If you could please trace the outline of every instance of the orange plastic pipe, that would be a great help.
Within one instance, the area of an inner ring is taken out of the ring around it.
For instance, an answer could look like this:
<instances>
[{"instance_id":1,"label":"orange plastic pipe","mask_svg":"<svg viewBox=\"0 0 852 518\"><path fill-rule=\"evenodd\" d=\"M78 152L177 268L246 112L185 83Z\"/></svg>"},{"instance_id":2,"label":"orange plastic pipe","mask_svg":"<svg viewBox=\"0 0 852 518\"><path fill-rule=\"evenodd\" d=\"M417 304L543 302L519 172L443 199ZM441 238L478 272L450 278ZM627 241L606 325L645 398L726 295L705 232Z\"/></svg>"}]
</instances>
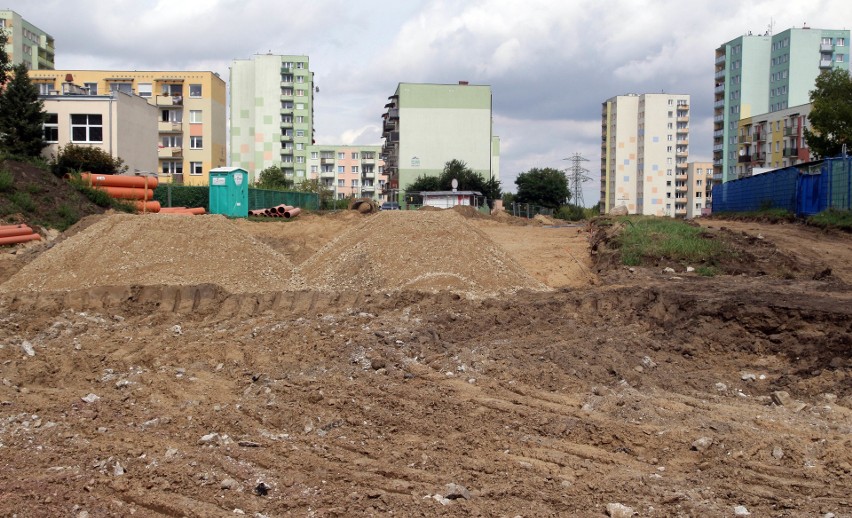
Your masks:
<instances>
[{"instance_id":1,"label":"orange plastic pipe","mask_svg":"<svg viewBox=\"0 0 852 518\"><path fill-rule=\"evenodd\" d=\"M160 212L172 212L180 210L185 210L188 208L186 207L180 206L182 207L161 207Z\"/></svg>"},{"instance_id":2,"label":"orange plastic pipe","mask_svg":"<svg viewBox=\"0 0 852 518\"><path fill-rule=\"evenodd\" d=\"M133 203L137 211L138 212L149 213L158 213L161 208L159 201L135 201Z\"/></svg>"},{"instance_id":3,"label":"orange plastic pipe","mask_svg":"<svg viewBox=\"0 0 852 518\"><path fill-rule=\"evenodd\" d=\"M106 191L110 197L118 199L141 200L149 200L153 199L154 191L151 189L146 189L127 187L97 186L94 188Z\"/></svg>"},{"instance_id":4,"label":"orange plastic pipe","mask_svg":"<svg viewBox=\"0 0 852 518\"><path fill-rule=\"evenodd\" d=\"M0 225L0 230L5 230L9 229L26 227L28 225L24 224L12 224L8 225Z\"/></svg>"},{"instance_id":5,"label":"orange plastic pipe","mask_svg":"<svg viewBox=\"0 0 852 518\"><path fill-rule=\"evenodd\" d=\"M26 226L23 226L18 228L14 228L0 229L0 237L6 237L15 236L26 235L34 233L30 227Z\"/></svg>"},{"instance_id":6,"label":"orange plastic pipe","mask_svg":"<svg viewBox=\"0 0 852 518\"><path fill-rule=\"evenodd\" d=\"M122 187L155 189L158 185L158 178L153 176L132 176L110 175L99 175L88 173L82 173L81 177L86 184L94 186Z\"/></svg>"},{"instance_id":7,"label":"orange plastic pipe","mask_svg":"<svg viewBox=\"0 0 852 518\"><path fill-rule=\"evenodd\" d=\"M206 214L206 209L202 207L193 207L186 209L186 210L196 215L201 215Z\"/></svg>"},{"instance_id":8,"label":"orange plastic pipe","mask_svg":"<svg viewBox=\"0 0 852 518\"><path fill-rule=\"evenodd\" d=\"M295 217L299 215L301 211L301 209L295 207L290 210L289 210L284 213L284 217L289 219Z\"/></svg>"},{"instance_id":9,"label":"orange plastic pipe","mask_svg":"<svg viewBox=\"0 0 852 518\"><path fill-rule=\"evenodd\" d=\"M38 234L32 233L34 234L20 235L16 236L0 237L0 246L13 244L31 241L36 240L40 240L41 236Z\"/></svg>"}]
</instances>

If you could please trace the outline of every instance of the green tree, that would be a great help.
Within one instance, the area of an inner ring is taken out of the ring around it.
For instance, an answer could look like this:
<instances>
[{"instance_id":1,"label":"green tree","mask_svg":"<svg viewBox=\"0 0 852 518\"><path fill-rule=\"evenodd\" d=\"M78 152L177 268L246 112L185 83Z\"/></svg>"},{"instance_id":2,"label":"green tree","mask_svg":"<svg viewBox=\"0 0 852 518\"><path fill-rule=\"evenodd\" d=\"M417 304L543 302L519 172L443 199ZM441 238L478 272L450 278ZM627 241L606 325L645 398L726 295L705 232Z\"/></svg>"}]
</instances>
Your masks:
<instances>
[{"instance_id":1,"label":"green tree","mask_svg":"<svg viewBox=\"0 0 852 518\"><path fill-rule=\"evenodd\" d=\"M13 77L6 82L5 89L0 96L0 146L7 152L13 155L28 157L38 157L45 146L43 135L43 126L46 116L43 103L38 96L38 90L31 81L25 64L21 63L13 67Z\"/></svg>"},{"instance_id":2,"label":"green tree","mask_svg":"<svg viewBox=\"0 0 852 518\"><path fill-rule=\"evenodd\" d=\"M261 171L261 172L256 183L258 188L264 189L283 190L291 188L294 186L294 182L286 176L284 169L280 166L271 166Z\"/></svg>"},{"instance_id":3,"label":"green tree","mask_svg":"<svg viewBox=\"0 0 852 518\"><path fill-rule=\"evenodd\" d=\"M5 47L8 42L8 37L4 30L0 29L0 90L8 79L8 73L11 67L9 57L5 49Z\"/></svg>"},{"instance_id":4,"label":"green tree","mask_svg":"<svg viewBox=\"0 0 852 518\"><path fill-rule=\"evenodd\" d=\"M516 202L540 205L547 208L557 209L563 205L567 204L570 199L570 193L567 180L563 172L552 168L533 168L527 172L519 174L515 181L517 187Z\"/></svg>"},{"instance_id":5,"label":"green tree","mask_svg":"<svg viewBox=\"0 0 852 518\"><path fill-rule=\"evenodd\" d=\"M406 192L448 191L452 189L452 179L457 180L458 184L457 189L465 191L477 191L482 193L486 198L489 206L493 206L493 201L502 197L499 180L492 178L486 179L479 173L473 171L462 161L454 159L446 163L441 174L437 176L421 176L406 187Z\"/></svg>"},{"instance_id":6,"label":"green tree","mask_svg":"<svg viewBox=\"0 0 852 518\"><path fill-rule=\"evenodd\" d=\"M128 169L121 158L112 156L107 152L99 148L70 144L64 147L59 147L57 154L53 157L51 164L54 174L58 176L80 172L90 172L94 174L116 174L124 172Z\"/></svg>"},{"instance_id":7,"label":"green tree","mask_svg":"<svg viewBox=\"0 0 852 518\"><path fill-rule=\"evenodd\" d=\"M812 105L812 110L808 116L812 131L805 127L804 134L807 144L814 155L820 158L832 157L841 153L843 144L852 144L852 78L847 70L834 69L822 73L816 78L815 89L810 92L810 98Z\"/></svg>"},{"instance_id":8,"label":"green tree","mask_svg":"<svg viewBox=\"0 0 852 518\"><path fill-rule=\"evenodd\" d=\"M332 208L333 202L334 192L326 187L317 179L303 179L300 183L296 185L296 190L303 192L317 193L319 196L319 206L320 210Z\"/></svg>"}]
</instances>

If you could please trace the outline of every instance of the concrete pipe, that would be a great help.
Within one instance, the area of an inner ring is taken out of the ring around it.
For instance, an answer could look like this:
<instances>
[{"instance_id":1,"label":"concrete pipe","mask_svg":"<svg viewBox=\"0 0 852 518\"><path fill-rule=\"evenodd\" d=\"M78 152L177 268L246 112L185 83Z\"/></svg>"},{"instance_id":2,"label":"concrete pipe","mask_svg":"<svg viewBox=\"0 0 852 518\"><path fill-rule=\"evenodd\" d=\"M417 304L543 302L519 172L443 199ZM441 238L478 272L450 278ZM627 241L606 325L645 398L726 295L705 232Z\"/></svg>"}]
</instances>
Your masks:
<instances>
[{"instance_id":1,"label":"concrete pipe","mask_svg":"<svg viewBox=\"0 0 852 518\"><path fill-rule=\"evenodd\" d=\"M288 219L293 218L299 215L302 209L295 207L290 210L289 210L284 213L284 217Z\"/></svg>"},{"instance_id":2,"label":"concrete pipe","mask_svg":"<svg viewBox=\"0 0 852 518\"><path fill-rule=\"evenodd\" d=\"M41 235L33 233L32 234L12 236L4 237L0 237L0 246L4 245L8 245L26 242L36 240L41 240Z\"/></svg>"}]
</instances>

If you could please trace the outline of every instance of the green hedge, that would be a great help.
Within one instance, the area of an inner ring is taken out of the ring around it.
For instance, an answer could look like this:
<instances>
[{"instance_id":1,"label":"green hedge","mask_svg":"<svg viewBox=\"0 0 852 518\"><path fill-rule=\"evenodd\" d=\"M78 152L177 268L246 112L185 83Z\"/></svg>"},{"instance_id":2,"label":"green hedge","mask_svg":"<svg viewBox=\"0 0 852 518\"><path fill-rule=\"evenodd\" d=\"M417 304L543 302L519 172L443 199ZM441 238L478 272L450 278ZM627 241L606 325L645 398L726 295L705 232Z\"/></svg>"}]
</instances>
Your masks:
<instances>
[{"instance_id":1,"label":"green hedge","mask_svg":"<svg viewBox=\"0 0 852 518\"><path fill-rule=\"evenodd\" d=\"M178 207L182 206L187 207L203 207L209 210L209 187L205 186L189 186L161 184L154 191L154 200L159 201L163 207ZM171 189L171 205L168 204L168 190Z\"/></svg>"}]
</instances>

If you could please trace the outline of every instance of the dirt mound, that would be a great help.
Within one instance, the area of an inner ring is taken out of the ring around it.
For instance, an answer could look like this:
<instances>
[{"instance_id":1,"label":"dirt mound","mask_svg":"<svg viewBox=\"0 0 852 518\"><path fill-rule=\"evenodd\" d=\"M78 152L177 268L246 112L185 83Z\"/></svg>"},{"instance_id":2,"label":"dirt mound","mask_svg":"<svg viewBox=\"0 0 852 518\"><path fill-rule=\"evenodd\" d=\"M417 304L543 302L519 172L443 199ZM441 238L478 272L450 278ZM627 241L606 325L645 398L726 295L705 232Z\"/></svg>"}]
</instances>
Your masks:
<instances>
[{"instance_id":1,"label":"dirt mound","mask_svg":"<svg viewBox=\"0 0 852 518\"><path fill-rule=\"evenodd\" d=\"M454 211L386 211L372 217L333 240L302 264L301 272L309 285L321 290L335 290L386 291L404 289L463 292L469 295L478 295L523 289L544 290L545 286L528 275L505 251Z\"/></svg>"},{"instance_id":2,"label":"dirt mound","mask_svg":"<svg viewBox=\"0 0 852 518\"><path fill-rule=\"evenodd\" d=\"M66 181L58 178L49 172L28 163L7 160L0 162L0 173L11 175L12 183L10 190L0 191L0 224L8 224L24 223L63 230L87 215L103 213L104 209L93 203Z\"/></svg>"},{"instance_id":3,"label":"dirt mound","mask_svg":"<svg viewBox=\"0 0 852 518\"><path fill-rule=\"evenodd\" d=\"M450 209L463 217L468 218L489 218L490 216L484 214L479 211L474 207L470 206L457 205Z\"/></svg>"},{"instance_id":4,"label":"dirt mound","mask_svg":"<svg viewBox=\"0 0 852 518\"><path fill-rule=\"evenodd\" d=\"M240 230L226 218L214 215L189 217L162 215L145 215L114 214L99 220L39 256L0 287L4 291L61 291L110 286L153 285L185 286L215 284L232 293L279 291L291 288L293 265L288 259Z\"/></svg>"}]
</instances>

